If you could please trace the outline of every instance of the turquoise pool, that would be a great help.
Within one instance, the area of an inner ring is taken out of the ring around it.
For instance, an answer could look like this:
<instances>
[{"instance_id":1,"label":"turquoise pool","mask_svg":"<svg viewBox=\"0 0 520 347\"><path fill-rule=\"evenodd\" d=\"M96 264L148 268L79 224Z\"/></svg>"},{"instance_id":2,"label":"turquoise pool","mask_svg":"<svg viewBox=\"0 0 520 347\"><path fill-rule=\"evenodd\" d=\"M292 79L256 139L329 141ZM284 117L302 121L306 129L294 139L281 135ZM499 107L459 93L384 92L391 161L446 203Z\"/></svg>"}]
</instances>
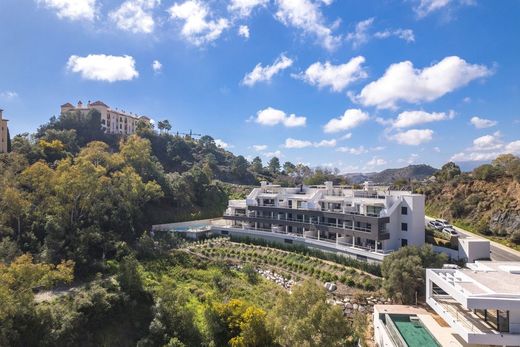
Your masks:
<instances>
[{"instance_id":1,"label":"turquoise pool","mask_svg":"<svg viewBox=\"0 0 520 347\"><path fill-rule=\"evenodd\" d=\"M409 347L442 347L424 326L416 316L402 315L389 315L394 324L402 337Z\"/></svg>"}]
</instances>

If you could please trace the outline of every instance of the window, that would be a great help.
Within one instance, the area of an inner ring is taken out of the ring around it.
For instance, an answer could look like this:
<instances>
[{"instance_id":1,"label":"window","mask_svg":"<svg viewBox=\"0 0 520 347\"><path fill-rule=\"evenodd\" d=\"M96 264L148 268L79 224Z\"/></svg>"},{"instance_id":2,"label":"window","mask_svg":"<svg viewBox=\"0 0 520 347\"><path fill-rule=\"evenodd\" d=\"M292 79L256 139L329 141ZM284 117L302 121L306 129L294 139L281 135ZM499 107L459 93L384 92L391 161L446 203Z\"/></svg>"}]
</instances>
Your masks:
<instances>
[{"instance_id":1,"label":"window","mask_svg":"<svg viewBox=\"0 0 520 347\"><path fill-rule=\"evenodd\" d=\"M401 209L401 213L402 215L406 215L408 214L407 212L407 208L406 206L402 206Z\"/></svg>"},{"instance_id":2,"label":"window","mask_svg":"<svg viewBox=\"0 0 520 347\"><path fill-rule=\"evenodd\" d=\"M403 247L408 245L408 243L407 239L402 239L401 242L401 246Z\"/></svg>"},{"instance_id":3,"label":"window","mask_svg":"<svg viewBox=\"0 0 520 347\"><path fill-rule=\"evenodd\" d=\"M408 231L408 227L407 223L401 223L401 230L404 231Z\"/></svg>"}]
</instances>

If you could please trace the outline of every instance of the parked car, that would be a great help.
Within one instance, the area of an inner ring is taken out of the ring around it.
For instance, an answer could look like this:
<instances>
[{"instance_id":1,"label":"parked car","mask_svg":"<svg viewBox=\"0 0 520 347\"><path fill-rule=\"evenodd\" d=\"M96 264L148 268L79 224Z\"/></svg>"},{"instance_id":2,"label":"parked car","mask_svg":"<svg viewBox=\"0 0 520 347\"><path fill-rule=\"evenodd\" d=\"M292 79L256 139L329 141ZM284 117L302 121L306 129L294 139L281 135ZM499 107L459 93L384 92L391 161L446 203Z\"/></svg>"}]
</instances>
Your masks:
<instances>
[{"instance_id":1,"label":"parked car","mask_svg":"<svg viewBox=\"0 0 520 347\"><path fill-rule=\"evenodd\" d=\"M447 220L443 219L437 219L434 221L442 225L443 227L448 228L453 228L453 227Z\"/></svg>"},{"instance_id":2,"label":"parked car","mask_svg":"<svg viewBox=\"0 0 520 347\"><path fill-rule=\"evenodd\" d=\"M441 232L446 233L452 236L458 236L458 232L452 227L446 227L441 230L443 231Z\"/></svg>"},{"instance_id":3,"label":"parked car","mask_svg":"<svg viewBox=\"0 0 520 347\"><path fill-rule=\"evenodd\" d=\"M428 223L428 227L438 230L442 230L444 227L445 226L440 223L436 221L431 221Z\"/></svg>"}]
</instances>

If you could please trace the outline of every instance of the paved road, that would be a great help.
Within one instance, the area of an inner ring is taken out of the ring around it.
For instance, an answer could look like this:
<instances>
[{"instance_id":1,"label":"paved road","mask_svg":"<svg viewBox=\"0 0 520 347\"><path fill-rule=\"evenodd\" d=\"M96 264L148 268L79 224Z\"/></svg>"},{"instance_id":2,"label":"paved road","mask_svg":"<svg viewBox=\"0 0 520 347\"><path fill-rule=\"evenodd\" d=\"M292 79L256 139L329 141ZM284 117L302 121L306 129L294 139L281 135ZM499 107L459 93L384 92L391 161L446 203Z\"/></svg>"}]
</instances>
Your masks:
<instances>
[{"instance_id":1,"label":"paved road","mask_svg":"<svg viewBox=\"0 0 520 347\"><path fill-rule=\"evenodd\" d=\"M490 241L491 260L496 261L516 261L520 262L520 252L514 250L493 241ZM473 237L475 238L486 239L480 236L458 227L454 227L459 233L461 238ZM426 217L426 223L434 218Z\"/></svg>"}]
</instances>

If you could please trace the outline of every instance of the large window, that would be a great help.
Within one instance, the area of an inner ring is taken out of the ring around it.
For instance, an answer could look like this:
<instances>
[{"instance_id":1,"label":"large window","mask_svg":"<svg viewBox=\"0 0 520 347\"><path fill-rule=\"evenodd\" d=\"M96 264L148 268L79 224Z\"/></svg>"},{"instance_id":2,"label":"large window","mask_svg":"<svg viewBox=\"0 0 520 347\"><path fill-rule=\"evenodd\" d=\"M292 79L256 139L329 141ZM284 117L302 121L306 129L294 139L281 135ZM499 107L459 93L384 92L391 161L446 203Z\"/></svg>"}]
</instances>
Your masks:
<instances>
[{"instance_id":1,"label":"large window","mask_svg":"<svg viewBox=\"0 0 520 347\"><path fill-rule=\"evenodd\" d=\"M408 245L408 240L406 239L402 239L401 242L401 246L403 247Z\"/></svg>"},{"instance_id":2,"label":"large window","mask_svg":"<svg viewBox=\"0 0 520 347\"><path fill-rule=\"evenodd\" d=\"M408 214L407 212L408 210L406 206L402 206L401 209L401 213L402 215L406 215Z\"/></svg>"},{"instance_id":3,"label":"large window","mask_svg":"<svg viewBox=\"0 0 520 347\"><path fill-rule=\"evenodd\" d=\"M408 231L408 224L406 223L401 223L401 230L404 231Z\"/></svg>"}]
</instances>

